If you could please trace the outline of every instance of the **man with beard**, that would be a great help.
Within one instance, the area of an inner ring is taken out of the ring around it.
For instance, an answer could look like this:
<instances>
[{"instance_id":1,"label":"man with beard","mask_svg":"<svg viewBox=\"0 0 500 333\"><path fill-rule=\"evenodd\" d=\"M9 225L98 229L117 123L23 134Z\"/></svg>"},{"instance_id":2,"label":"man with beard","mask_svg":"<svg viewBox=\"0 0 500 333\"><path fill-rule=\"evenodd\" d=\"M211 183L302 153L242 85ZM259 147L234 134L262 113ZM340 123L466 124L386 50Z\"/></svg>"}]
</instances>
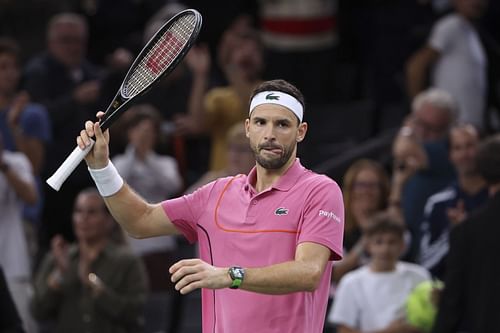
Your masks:
<instances>
[{"instance_id":1,"label":"man with beard","mask_svg":"<svg viewBox=\"0 0 500 333\"><path fill-rule=\"evenodd\" d=\"M249 114L244 126L257 162L249 174L218 179L185 196L155 204L145 203L121 178L109 160L109 134L101 132L97 122L87 121L77 140L81 149L89 145L89 138L96 135L96 143L86 158L90 173L115 218L130 235L139 238L181 233L191 242L198 241L200 259L183 259L170 267L171 279L182 295L201 288L203 332L301 332L320 333L323 329L333 260L339 260L342 255L344 208L340 189L334 181L304 168L296 157L297 143L304 139L308 126L303 120L304 99L302 93L283 79L263 82L252 92ZM102 117L102 111L96 115Z\"/></svg>"}]
</instances>

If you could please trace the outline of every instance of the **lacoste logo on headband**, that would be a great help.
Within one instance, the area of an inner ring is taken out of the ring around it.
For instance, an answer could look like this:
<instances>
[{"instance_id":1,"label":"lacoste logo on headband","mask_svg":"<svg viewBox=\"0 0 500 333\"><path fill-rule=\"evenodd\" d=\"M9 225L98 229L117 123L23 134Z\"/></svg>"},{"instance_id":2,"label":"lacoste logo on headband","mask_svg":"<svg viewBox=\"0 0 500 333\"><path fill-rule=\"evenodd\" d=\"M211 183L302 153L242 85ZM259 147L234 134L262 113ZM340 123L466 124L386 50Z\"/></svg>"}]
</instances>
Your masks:
<instances>
[{"instance_id":1,"label":"lacoste logo on headband","mask_svg":"<svg viewBox=\"0 0 500 333\"><path fill-rule=\"evenodd\" d=\"M268 100L279 100L280 97L276 95L273 95L273 93L270 93L266 95L265 99Z\"/></svg>"},{"instance_id":2,"label":"lacoste logo on headband","mask_svg":"<svg viewBox=\"0 0 500 333\"><path fill-rule=\"evenodd\" d=\"M249 114L258 106L262 104L275 104L280 105L288 109L296 115L300 122L302 122L303 116L303 106L296 98L289 94L279 91L263 91L256 94L252 99L250 103Z\"/></svg>"},{"instance_id":3,"label":"lacoste logo on headband","mask_svg":"<svg viewBox=\"0 0 500 333\"><path fill-rule=\"evenodd\" d=\"M289 210L285 208L281 207L279 208L277 208L274 213L275 215L280 216L284 215L288 215L288 212Z\"/></svg>"}]
</instances>

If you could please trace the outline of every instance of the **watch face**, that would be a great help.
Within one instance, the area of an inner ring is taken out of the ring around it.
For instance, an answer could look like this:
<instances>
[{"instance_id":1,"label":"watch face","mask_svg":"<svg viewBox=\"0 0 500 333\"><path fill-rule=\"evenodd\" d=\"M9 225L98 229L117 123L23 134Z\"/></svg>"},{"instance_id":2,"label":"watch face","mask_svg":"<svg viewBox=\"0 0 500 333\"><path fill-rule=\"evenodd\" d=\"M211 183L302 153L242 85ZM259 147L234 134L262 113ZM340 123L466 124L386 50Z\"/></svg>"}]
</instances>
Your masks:
<instances>
[{"instance_id":1,"label":"watch face","mask_svg":"<svg viewBox=\"0 0 500 333\"><path fill-rule=\"evenodd\" d=\"M242 280L244 277L244 272L242 268L238 267L231 267L229 271L230 275L233 280L236 279Z\"/></svg>"}]
</instances>

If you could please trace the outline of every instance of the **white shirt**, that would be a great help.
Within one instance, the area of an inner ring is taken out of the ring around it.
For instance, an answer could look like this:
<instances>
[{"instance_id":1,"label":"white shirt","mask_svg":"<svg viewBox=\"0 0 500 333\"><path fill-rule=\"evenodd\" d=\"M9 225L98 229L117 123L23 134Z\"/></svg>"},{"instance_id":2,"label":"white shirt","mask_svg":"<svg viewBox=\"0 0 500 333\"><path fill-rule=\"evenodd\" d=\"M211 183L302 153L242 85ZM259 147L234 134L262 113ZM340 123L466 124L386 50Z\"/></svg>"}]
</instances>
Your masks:
<instances>
[{"instance_id":1,"label":"white shirt","mask_svg":"<svg viewBox=\"0 0 500 333\"><path fill-rule=\"evenodd\" d=\"M22 220L22 207L23 201L19 198L14 190L9 183L4 174L0 172L0 263L8 280L30 278L31 274L30 264L31 264L29 253ZM31 165L29 161L25 155L19 152L12 152L3 150L3 161L9 165L24 181L34 184L34 178Z\"/></svg>"},{"instance_id":2,"label":"white shirt","mask_svg":"<svg viewBox=\"0 0 500 333\"><path fill-rule=\"evenodd\" d=\"M167 199L178 193L181 189L182 184L182 180L176 160L172 157L159 155L153 152L148 155L144 161L137 159L133 147L129 146L124 155L118 155L113 159L113 163L120 174L130 187L150 203L156 203ZM175 248L175 239L171 236L164 236L145 239L135 239L128 236L128 241L134 253L138 255L143 255L154 252L171 251Z\"/></svg>"},{"instance_id":3,"label":"white shirt","mask_svg":"<svg viewBox=\"0 0 500 333\"><path fill-rule=\"evenodd\" d=\"M341 280L335 294L333 306L328 316L328 321L337 324L341 324L357 330L366 331L380 330L385 328L396 319L404 318L406 298L414 287L421 282L431 279L429 272L422 267L411 263L398 262L394 271L388 272L374 272L366 265L345 275Z\"/></svg>"},{"instance_id":4,"label":"white shirt","mask_svg":"<svg viewBox=\"0 0 500 333\"><path fill-rule=\"evenodd\" d=\"M485 102L487 93L487 78L486 73L487 59L479 37L470 22L458 14L450 14L439 20L433 28L429 41L429 46L441 54L433 69L432 85L450 93L458 103L458 121L472 123L480 128L484 127Z\"/></svg>"}]
</instances>

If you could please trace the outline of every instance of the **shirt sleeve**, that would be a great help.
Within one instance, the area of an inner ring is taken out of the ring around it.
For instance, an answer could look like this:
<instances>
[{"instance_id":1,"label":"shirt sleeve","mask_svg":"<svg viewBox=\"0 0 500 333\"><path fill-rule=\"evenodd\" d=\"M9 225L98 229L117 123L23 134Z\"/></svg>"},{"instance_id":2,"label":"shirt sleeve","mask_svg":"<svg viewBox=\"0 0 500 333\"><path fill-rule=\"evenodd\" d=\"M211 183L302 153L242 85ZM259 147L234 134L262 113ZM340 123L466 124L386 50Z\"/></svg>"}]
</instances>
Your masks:
<instances>
[{"instance_id":1,"label":"shirt sleeve","mask_svg":"<svg viewBox=\"0 0 500 333\"><path fill-rule=\"evenodd\" d=\"M161 204L167 216L176 227L186 238L191 243L197 242L197 230L196 225L199 218L204 211L210 194L214 186L215 182L212 182L200 188L194 192L178 198L163 201Z\"/></svg>"},{"instance_id":2,"label":"shirt sleeve","mask_svg":"<svg viewBox=\"0 0 500 333\"><path fill-rule=\"evenodd\" d=\"M432 30L428 43L430 47L436 50L441 53L444 53L448 51L452 45L453 41L456 40L455 35L459 32L457 23L459 22L453 17L449 17L442 20L438 21Z\"/></svg>"},{"instance_id":3,"label":"shirt sleeve","mask_svg":"<svg viewBox=\"0 0 500 333\"><path fill-rule=\"evenodd\" d=\"M31 165L28 159L25 154L18 152L13 153L4 154L3 158L8 164L13 166L13 168L18 176L25 182L31 184L35 184L35 181Z\"/></svg>"},{"instance_id":4,"label":"shirt sleeve","mask_svg":"<svg viewBox=\"0 0 500 333\"><path fill-rule=\"evenodd\" d=\"M307 242L313 242L318 243L327 247L331 250L330 260L338 260L342 259L343 247L344 215L344 209L342 193L338 185L333 181L325 176L321 176L319 184L315 186L307 198L298 243Z\"/></svg>"},{"instance_id":5,"label":"shirt sleeve","mask_svg":"<svg viewBox=\"0 0 500 333\"><path fill-rule=\"evenodd\" d=\"M344 325L354 329L358 328L359 316L360 309L354 296L353 281L347 274L341 281L336 291L332 307L328 316L328 322L338 325Z\"/></svg>"}]
</instances>

